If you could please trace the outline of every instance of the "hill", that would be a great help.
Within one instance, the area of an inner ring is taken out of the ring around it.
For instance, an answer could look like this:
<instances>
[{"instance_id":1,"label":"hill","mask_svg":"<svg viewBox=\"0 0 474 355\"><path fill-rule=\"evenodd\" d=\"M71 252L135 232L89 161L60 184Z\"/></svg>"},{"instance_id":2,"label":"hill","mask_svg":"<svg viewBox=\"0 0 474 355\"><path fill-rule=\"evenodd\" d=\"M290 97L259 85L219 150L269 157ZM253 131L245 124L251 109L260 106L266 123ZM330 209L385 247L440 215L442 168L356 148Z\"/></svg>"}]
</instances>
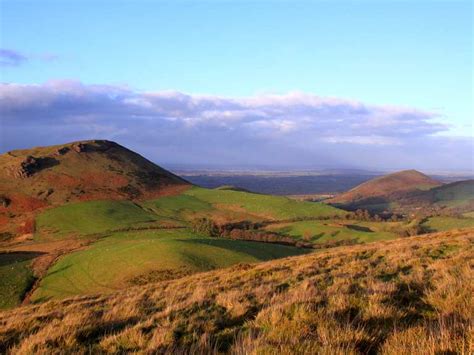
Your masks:
<instances>
[{"instance_id":1,"label":"hill","mask_svg":"<svg viewBox=\"0 0 474 355\"><path fill-rule=\"evenodd\" d=\"M20 234L31 232L33 211L74 201L103 200L127 200L155 198L159 196L178 193L191 186L188 182L158 166L139 155L113 142L102 140L95 140L69 143L61 145L13 151L0 155L0 231ZM8 229L6 224L21 226L17 231ZM17 216L17 220L12 221Z\"/></svg>"},{"instance_id":2,"label":"hill","mask_svg":"<svg viewBox=\"0 0 474 355\"><path fill-rule=\"evenodd\" d=\"M350 209L363 208L376 211L392 208L391 204L402 196L414 192L428 190L434 187L439 187L441 183L415 170L405 170L373 179L361 184L350 190L334 197L326 201L337 206L343 206Z\"/></svg>"},{"instance_id":3,"label":"hill","mask_svg":"<svg viewBox=\"0 0 474 355\"><path fill-rule=\"evenodd\" d=\"M470 288L470 264L474 256L473 230L460 232L441 233L362 245L341 247L304 255L252 265L240 264L233 267L132 288L112 294L71 298L18 308L0 313L0 353L41 353L64 352L125 353L134 352L157 353L364 353L400 354L468 353L472 338L474 306Z\"/></svg>"},{"instance_id":4,"label":"hill","mask_svg":"<svg viewBox=\"0 0 474 355\"><path fill-rule=\"evenodd\" d=\"M474 180L465 180L451 183L436 187L426 191L414 192L405 196L401 199L400 204L404 206L413 206L417 205L432 209L432 210L449 211L452 213L462 213L472 211L474 211Z\"/></svg>"}]
</instances>

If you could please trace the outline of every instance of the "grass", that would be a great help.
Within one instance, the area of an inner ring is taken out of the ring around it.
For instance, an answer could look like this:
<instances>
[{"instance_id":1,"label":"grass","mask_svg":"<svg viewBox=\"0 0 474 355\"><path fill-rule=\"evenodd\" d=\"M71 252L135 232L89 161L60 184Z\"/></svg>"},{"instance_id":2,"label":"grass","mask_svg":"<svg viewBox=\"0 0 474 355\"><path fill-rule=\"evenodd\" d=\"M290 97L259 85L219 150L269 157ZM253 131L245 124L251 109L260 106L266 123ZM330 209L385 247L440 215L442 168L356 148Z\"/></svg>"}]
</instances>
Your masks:
<instances>
[{"instance_id":1,"label":"grass","mask_svg":"<svg viewBox=\"0 0 474 355\"><path fill-rule=\"evenodd\" d=\"M329 249L316 253L251 265L241 265L150 285L137 287L107 295L80 297L34 305L0 313L0 353L132 353L223 353L244 354L271 353L372 354L468 354L472 345L474 308L471 290L471 264L474 257L474 243L472 231L444 233Z\"/></svg>"},{"instance_id":2,"label":"grass","mask_svg":"<svg viewBox=\"0 0 474 355\"><path fill-rule=\"evenodd\" d=\"M73 203L47 210L39 214L36 219L36 225L37 237L51 236L55 238L61 238L73 235L81 236L96 233L101 233L116 229L146 224L159 220L154 214L143 209L132 202L128 201L90 201L88 202Z\"/></svg>"},{"instance_id":3,"label":"grass","mask_svg":"<svg viewBox=\"0 0 474 355\"><path fill-rule=\"evenodd\" d=\"M22 300L25 293L34 281L33 273L30 267L31 261L37 255L34 253L15 253L0 253L0 309L11 308L18 305Z\"/></svg>"},{"instance_id":4,"label":"grass","mask_svg":"<svg viewBox=\"0 0 474 355\"><path fill-rule=\"evenodd\" d=\"M146 279L151 272L160 279L160 271L164 275L185 274L225 267L239 263L250 263L300 254L307 251L287 246L230 240L203 237L186 230L162 230L158 231L120 232L99 240L86 249L65 256L56 263L42 280L39 287L33 295L32 301L40 301L51 298L62 298L67 296L94 293L105 293L130 286L130 281L137 278Z\"/></svg>"},{"instance_id":5,"label":"grass","mask_svg":"<svg viewBox=\"0 0 474 355\"><path fill-rule=\"evenodd\" d=\"M163 197L158 199L137 203L129 201L94 201L73 203L47 210L39 214L36 219L36 239L47 238L61 238L104 233L116 230L134 227L157 226L165 224L176 226L182 226L194 218L203 215L210 216L224 222L229 221L273 219L287 219L303 217L334 216L345 212L320 203L300 202L283 197L272 196L225 190L211 190L194 187L179 195Z\"/></svg>"},{"instance_id":6,"label":"grass","mask_svg":"<svg viewBox=\"0 0 474 355\"><path fill-rule=\"evenodd\" d=\"M265 219L274 220L317 217L342 215L346 212L321 203L303 202L290 199L285 197L265 195L238 191L226 190L215 190L193 187L180 195L169 197L165 197L155 200L146 202L144 205L152 209L159 215L168 216L178 214L180 217L188 220L199 215L207 215L222 221L233 221L246 219L251 220L261 220Z\"/></svg>"},{"instance_id":7,"label":"grass","mask_svg":"<svg viewBox=\"0 0 474 355\"><path fill-rule=\"evenodd\" d=\"M461 218L440 216L438 217L430 217L427 221L423 223L423 227L427 228L428 230L433 232L442 231L446 231L454 229L463 228L474 228L474 218Z\"/></svg>"},{"instance_id":8,"label":"grass","mask_svg":"<svg viewBox=\"0 0 474 355\"><path fill-rule=\"evenodd\" d=\"M383 230L382 227L388 228L392 223L362 222L358 221L334 220L326 220L322 221L304 221L288 223L274 224L268 225L266 229L272 231L299 239L303 239L317 243L322 243L334 241L349 240L355 240L358 242L371 242L396 238L397 234L389 231Z\"/></svg>"}]
</instances>

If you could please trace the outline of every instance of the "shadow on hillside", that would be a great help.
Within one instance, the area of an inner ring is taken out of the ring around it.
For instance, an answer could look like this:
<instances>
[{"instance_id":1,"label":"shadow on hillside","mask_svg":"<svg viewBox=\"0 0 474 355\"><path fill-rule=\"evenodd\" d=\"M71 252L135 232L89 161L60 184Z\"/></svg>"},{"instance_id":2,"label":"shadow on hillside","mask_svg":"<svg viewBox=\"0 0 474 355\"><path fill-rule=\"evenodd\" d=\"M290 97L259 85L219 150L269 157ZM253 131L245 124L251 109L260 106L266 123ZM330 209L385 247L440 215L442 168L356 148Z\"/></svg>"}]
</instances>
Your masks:
<instances>
[{"instance_id":1,"label":"shadow on hillside","mask_svg":"<svg viewBox=\"0 0 474 355\"><path fill-rule=\"evenodd\" d=\"M264 259L271 258L276 258L303 254L311 251L307 249L299 248L293 246L281 245L273 243L267 243L255 241L246 241L226 239L222 238L208 239L203 238L201 239L177 239L178 242L189 243L199 245L207 245L224 249L231 251L245 253L258 259L262 259L262 249L254 247L257 244L270 244L272 248L267 248Z\"/></svg>"},{"instance_id":2,"label":"shadow on hillside","mask_svg":"<svg viewBox=\"0 0 474 355\"><path fill-rule=\"evenodd\" d=\"M363 232L373 233L373 232L370 228L363 226L348 224L344 226L352 230Z\"/></svg>"},{"instance_id":3,"label":"shadow on hillside","mask_svg":"<svg viewBox=\"0 0 474 355\"><path fill-rule=\"evenodd\" d=\"M46 253L41 252L34 252L23 251L19 252L4 252L0 253L0 267L10 265L16 263L34 259L35 258L44 254Z\"/></svg>"}]
</instances>

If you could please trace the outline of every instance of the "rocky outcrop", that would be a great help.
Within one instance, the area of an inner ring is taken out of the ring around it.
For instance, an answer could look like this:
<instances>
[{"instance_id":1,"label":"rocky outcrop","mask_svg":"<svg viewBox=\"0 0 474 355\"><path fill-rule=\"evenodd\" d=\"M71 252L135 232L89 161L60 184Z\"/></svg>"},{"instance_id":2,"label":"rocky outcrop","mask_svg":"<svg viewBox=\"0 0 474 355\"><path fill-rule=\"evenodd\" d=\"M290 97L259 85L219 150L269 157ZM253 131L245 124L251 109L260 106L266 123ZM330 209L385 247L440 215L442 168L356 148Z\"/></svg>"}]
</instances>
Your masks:
<instances>
[{"instance_id":1,"label":"rocky outcrop","mask_svg":"<svg viewBox=\"0 0 474 355\"><path fill-rule=\"evenodd\" d=\"M72 148L75 152L79 153L86 152L103 152L109 150L109 149L115 147L119 147L117 146L119 145L114 142L109 141L105 140L93 140L95 141L80 142L72 144Z\"/></svg>"},{"instance_id":2,"label":"rocky outcrop","mask_svg":"<svg viewBox=\"0 0 474 355\"><path fill-rule=\"evenodd\" d=\"M33 175L37 172L41 170L58 164L58 161L56 159L49 157L42 157L36 158L32 156L28 156L16 166L11 168L11 175L16 178L27 178Z\"/></svg>"}]
</instances>

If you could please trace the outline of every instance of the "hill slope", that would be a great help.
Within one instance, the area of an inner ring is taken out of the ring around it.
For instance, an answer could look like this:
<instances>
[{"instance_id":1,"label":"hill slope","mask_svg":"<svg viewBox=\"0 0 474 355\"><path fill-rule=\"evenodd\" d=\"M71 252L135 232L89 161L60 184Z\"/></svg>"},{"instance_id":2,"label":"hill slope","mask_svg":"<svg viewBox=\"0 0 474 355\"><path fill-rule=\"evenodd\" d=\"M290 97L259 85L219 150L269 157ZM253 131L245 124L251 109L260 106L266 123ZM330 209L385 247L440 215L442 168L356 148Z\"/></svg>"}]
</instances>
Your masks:
<instances>
[{"instance_id":1,"label":"hill slope","mask_svg":"<svg viewBox=\"0 0 474 355\"><path fill-rule=\"evenodd\" d=\"M67 202L105 199L113 200L155 198L163 195L172 194L185 190L190 184L139 155L113 142L102 140L93 140L70 143L62 145L13 151L0 155L0 226L5 225L12 216L24 215L36 210L52 205L60 205ZM25 228L24 232L29 232L27 224L32 223L26 220L21 222Z\"/></svg>"},{"instance_id":2,"label":"hill slope","mask_svg":"<svg viewBox=\"0 0 474 355\"><path fill-rule=\"evenodd\" d=\"M472 338L474 307L470 286L470 266L474 258L474 231L442 233L350 247L342 247L316 253L253 265L241 264L225 270L215 271L131 289L109 295L80 297L25 307L0 313L0 353L97 352L137 352L154 353L179 352L214 353L218 351L238 353L378 353L386 354L435 353L468 353Z\"/></svg>"},{"instance_id":3,"label":"hill slope","mask_svg":"<svg viewBox=\"0 0 474 355\"><path fill-rule=\"evenodd\" d=\"M379 209L389 208L390 203L402 196L411 192L427 190L441 185L441 183L415 170L406 170L379 177L368 181L354 188L331 199L327 200L328 203L353 208L357 208L361 207L374 210Z\"/></svg>"},{"instance_id":4,"label":"hill slope","mask_svg":"<svg viewBox=\"0 0 474 355\"><path fill-rule=\"evenodd\" d=\"M339 203L353 203L375 197L384 197L389 196L395 193L417 190L425 190L442 184L415 170L406 170L375 178L355 187L347 192L339 195L330 200L330 202Z\"/></svg>"}]
</instances>

